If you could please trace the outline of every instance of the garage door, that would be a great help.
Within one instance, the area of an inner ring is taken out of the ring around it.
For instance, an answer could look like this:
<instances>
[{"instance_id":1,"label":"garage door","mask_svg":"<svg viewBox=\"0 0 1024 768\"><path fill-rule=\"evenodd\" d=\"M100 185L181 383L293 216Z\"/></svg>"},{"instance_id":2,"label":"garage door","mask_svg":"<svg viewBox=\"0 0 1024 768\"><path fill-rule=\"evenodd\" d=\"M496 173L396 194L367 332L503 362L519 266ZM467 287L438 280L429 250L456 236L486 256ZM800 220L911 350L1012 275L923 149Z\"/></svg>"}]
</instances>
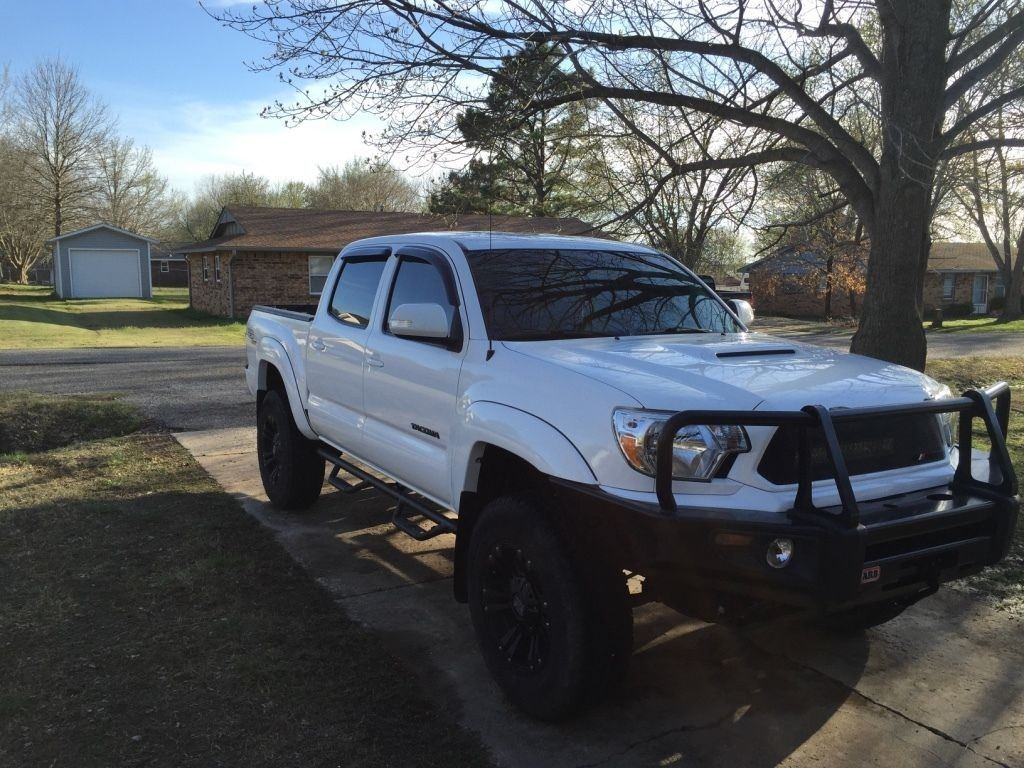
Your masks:
<instances>
[{"instance_id":1,"label":"garage door","mask_svg":"<svg viewBox=\"0 0 1024 768\"><path fill-rule=\"evenodd\" d=\"M142 297L142 284L140 270L140 253L135 250L86 250L70 249L72 295L77 298Z\"/></svg>"}]
</instances>

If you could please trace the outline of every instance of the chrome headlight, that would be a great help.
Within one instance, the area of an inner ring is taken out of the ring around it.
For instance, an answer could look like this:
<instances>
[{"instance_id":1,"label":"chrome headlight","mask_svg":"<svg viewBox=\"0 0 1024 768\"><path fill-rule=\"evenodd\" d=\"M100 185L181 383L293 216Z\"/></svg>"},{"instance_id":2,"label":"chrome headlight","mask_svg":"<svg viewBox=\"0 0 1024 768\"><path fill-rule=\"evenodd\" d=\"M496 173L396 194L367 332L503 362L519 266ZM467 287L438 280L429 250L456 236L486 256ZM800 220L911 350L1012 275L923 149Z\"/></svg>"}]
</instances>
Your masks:
<instances>
[{"instance_id":1,"label":"chrome headlight","mask_svg":"<svg viewBox=\"0 0 1024 768\"><path fill-rule=\"evenodd\" d=\"M742 427L722 425L692 425L679 430L673 442L673 479L710 480L729 456L751 450L749 440ZM655 475L658 437L662 427L672 412L626 409L616 409L613 414L613 427L619 447L630 466L638 471L651 476Z\"/></svg>"},{"instance_id":2,"label":"chrome headlight","mask_svg":"<svg viewBox=\"0 0 1024 768\"><path fill-rule=\"evenodd\" d=\"M954 444L954 436L958 414L954 412L941 413L937 415L943 439L947 447L952 447ZM935 385L929 388L929 399L938 400L951 399L953 396L951 389L946 385L936 383Z\"/></svg>"}]
</instances>

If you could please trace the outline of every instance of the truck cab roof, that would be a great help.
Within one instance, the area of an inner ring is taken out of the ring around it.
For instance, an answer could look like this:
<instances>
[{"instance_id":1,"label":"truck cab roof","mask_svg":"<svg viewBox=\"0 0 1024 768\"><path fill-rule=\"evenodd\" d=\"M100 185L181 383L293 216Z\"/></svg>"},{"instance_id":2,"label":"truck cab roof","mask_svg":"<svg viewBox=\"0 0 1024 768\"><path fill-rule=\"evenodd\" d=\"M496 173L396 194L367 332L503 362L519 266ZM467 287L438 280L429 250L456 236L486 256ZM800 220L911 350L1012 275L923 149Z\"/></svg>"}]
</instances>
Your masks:
<instances>
[{"instance_id":1,"label":"truck cab roof","mask_svg":"<svg viewBox=\"0 0 1024 768\"><path fill-rule=\"evenodd\" d=\"M587 249L596 248L619 251L654 252L650 247L631 243L624 243L603 238L546 234L532 234L491 231L433 231L369 238L352 242L345 250L363 246L405 244L422 244L453 245L466 252L496 249L531 248Z\"/></svg>"}]
</instances>

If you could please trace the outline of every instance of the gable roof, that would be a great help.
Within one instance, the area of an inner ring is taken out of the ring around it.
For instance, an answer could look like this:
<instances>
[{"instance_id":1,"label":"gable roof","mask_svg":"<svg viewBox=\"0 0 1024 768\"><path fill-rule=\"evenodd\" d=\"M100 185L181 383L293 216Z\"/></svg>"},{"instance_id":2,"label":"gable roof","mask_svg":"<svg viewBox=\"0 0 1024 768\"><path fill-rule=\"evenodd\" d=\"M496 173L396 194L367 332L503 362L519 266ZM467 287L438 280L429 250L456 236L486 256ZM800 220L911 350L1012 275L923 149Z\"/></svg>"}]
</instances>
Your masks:
<instances>
[{"instance_id":1,"label":"gable roof","mask_svg":"<svg viewBox=\"0 0 1024 768\"><path fill-rule=\"evenodd\" d=\"M180 252L180 248L190 247L191 243L186 241L175 241L173 242L164 242L154 243L151 248L151 261L159 261L168 260L179 261L185 258Z\"/></svg>"},{"instance_id":2,"label":"gable roof","mask_svg":"<svg viewBox=\"0 0 1024 768\"><path fill-rule=\"evenodd\" d=\"M985 243L975 242L933 242L929 253L928 270L946 272L997 272L997 266ZM761 269L768 269L776 273L787 274L800 270L797 262L802 262L808 266L821 267L822 258L812 249L798 251L796 247L788 246L772 254L750 263L740 268L740 272L749 272Z\"/></svg>"},{"instance_id":3,"label":"gable roof","mask_svg":"<svg viewBox=\"0 0 1024 768\"><path fill-rule=\"evenodd\" d=\"M983 272L995 272L998 268L992 255L985 243L975 242L968 243L954 242L936 242L932 244L928 262L928 269L934 271Z\"/></svg>"},{"instance_id":4,"label":"gable roof","mask_svg":"<svg viewBox=\"0 0 1024 768\"><path fill-rule=\"evenodd\" d=\"M64 239L82 234L99 229L105 229L155 244L157 241L134 232L129 231L106 223L99 223L90 226L62 234L58 236L48 239L46 243L56 242Z\"/></svg>"},{"instance_id":5,"label":"gable roof","mask_svg":"<svg viewBox=\"0 0 1024 768\"><path fill-rule=\"evenodd\" d=\"M230 249L262 251L303 251L335 254L350 242L369 237L430 231L456 231L491 230L518 233L536 233L574 235L601 235L593 226L577 218L490 216L478 214L452 215L311 209L253 207L231 207L224 209L209 239L177 249L176 253L186 254Z\"/></svg>"}]
</instances>

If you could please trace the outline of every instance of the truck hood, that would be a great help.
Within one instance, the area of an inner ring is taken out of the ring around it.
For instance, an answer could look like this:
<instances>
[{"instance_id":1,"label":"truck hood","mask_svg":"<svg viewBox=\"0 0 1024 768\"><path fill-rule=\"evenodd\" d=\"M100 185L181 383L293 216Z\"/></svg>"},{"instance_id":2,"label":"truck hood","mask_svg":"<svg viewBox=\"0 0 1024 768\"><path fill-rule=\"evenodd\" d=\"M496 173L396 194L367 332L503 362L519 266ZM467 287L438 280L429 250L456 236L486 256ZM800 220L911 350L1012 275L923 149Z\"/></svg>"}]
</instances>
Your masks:
<instances>
[{"instance_id":1,"label":"truck hood","mask_svg":"<svg viewBox=\"0 0 1024 768\"><path fill-rule=\"evenodd\" d=\"M841 406L850 407L918 402L927 398L937 385L930 378L916 371L871 358L841 352L756 333L724 334L704 334L518 342L504 342L506 348L591 377L619 390L651 409L679 410L693 408L740 410L762 409L797 410L807 405Z\"/></svg>"}]
</instances>

